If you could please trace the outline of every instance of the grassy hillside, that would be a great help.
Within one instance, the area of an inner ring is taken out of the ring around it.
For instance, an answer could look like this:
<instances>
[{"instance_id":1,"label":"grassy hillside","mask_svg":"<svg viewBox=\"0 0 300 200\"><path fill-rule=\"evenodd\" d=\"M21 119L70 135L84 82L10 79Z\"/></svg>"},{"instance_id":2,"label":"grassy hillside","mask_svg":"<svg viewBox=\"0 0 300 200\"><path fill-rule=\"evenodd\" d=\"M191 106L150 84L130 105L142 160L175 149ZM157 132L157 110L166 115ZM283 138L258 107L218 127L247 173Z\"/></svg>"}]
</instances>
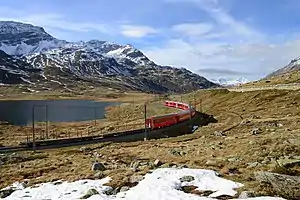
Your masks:
<instances>
[{"instance_id":1,"label":"grassy hillside","mask_svg":"<svg viewBox=\"0 0 300 200\"><path fill-rule=\"evenodd\" d=\"M300 91L292 91L276 90L245 92L241 93L222 90L215 91L202 91L182 96L171 96L170 98L194 103L202 100L202 105L198 104L197 108L208 114L213 115L217 122L199 128L194 134L143 142L121 143L111 143L91 145L91 150L85 152L79 151L79 147L39 152L35 154L29 152L17 153L22 159L18 158L14 161L6 161L0 169L0 188L19 180L30 178L29 184L60 179L74 180L85 178L94 178L94 172L90 170L91 162L98 160L106 165L107 169L104 174L112 177L113 181L109 184L115 187L128 184L128 178L133 175L147 173L152 165L141 166L139 171L134 171L129 167L132 162L137 160L143 163L152 163L156 159L162 160L165 166L175 164L179 166L183 164L193 168L215 169L223 176L232 180L239 181L246 186L241 190L254 190L261 194L270 194L270 190L258 184L254 178L254 173L262 170L278 172L278 171L296 175L300 175L300 167L296 165L291 166L287 168L279 167L280 160L300 156ZM108 115L116 117L116 111L109 111ZM281 194L277 192L272 195Z\"/></svg>"},{"instance_id":2,"label":"grassy hillside","mask_svg":"<svg viewBox=\"0 0 300 200\"><path fill-rule=\"evenodd\" d=\"M300 72L299 70L297 71L292 71L288 73L278 75L270 77L267 77L262 79L258 81L251 82L246 84L241 85L244 86L265 86L270 85L287 84L292 84L296 83L300 84Z\"/></svg>"}]
</instances>

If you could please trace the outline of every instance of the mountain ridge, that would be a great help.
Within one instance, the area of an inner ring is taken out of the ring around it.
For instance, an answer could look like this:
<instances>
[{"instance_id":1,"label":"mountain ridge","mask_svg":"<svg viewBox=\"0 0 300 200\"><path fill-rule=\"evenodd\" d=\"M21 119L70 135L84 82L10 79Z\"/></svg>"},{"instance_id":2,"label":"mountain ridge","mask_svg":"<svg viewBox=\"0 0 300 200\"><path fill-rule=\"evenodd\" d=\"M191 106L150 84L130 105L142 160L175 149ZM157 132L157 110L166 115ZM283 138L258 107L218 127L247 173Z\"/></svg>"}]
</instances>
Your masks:
<instances>
[{"instance_id":1,"label":"mountain ridge","mask_svg":"<svg viewBox=\"0 0 300 200\"><path fill-rule=\"evenodd\" d=\"M106 41L95 40L75 42L69 42L57 39L50 35L41 27L15 22L0 22L0 49L16 59L19 62L26 62L33 69L40 70L39 78L32 80L41 83L48 79L61 82L59 75L77 77L74 79L97 82L101 84L124 87L130 89L144 91L169 92L185 92L197 89L213 87L217 85L204 78L185 69L175 68L158 65L152 61L139 50L130 45L122 45ZM31 77L29 76L29 82Z\"/></svg>"}]
</instances>

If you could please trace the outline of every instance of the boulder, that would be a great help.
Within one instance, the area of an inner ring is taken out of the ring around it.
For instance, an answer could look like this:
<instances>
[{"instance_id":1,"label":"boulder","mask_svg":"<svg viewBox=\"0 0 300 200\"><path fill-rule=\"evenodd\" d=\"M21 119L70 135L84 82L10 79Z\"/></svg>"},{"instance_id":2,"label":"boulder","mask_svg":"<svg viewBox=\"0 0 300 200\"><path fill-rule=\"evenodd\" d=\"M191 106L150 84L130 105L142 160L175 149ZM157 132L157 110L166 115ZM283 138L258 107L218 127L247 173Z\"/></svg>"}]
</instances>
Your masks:
<instances>
[{"instance_id":1,"label":"boulder","mask_svg":"<svg viewBox=\"0 0 300 200\"><path fill-rule=\"evenodd\" d=\"M103 193L107 195L113 195L114 194L116 190L111 187L108 187Z\"/></svg>"},{"instance_id":2,"label":"boulder","mask_svg":"<svg viewBox=\"0 0 300 200\"><path fill-rule=\"evenodd\" d=\"M104 172L99 171L101 172L98 172L94 174L94 178L99 179L101 179L105 177L103 173Z\"/></svg>"},{"instance_id":3,"label":"boulder","mask_svg":"<svg viewBox=\"0 0 300 200\"><path fill-rule=\"evenodd\" d=\"M138 168L140 165L140 161L132 161L130 165L130 168L133 168L138 169Z\"/></svg>"},{"instance_id":4,"label":"boulder","mask_svg":"<svg viewBox=\"0 0 300 200\"><path fill-rule=\"evenodd\" d=\"M186 193L190 193L198 188L197 186L183 186L182 185L181 190Z\"/></svg>"},{"instance_id":5,"label":"boulder","mask_svg":"<svg viewBox=\"0 0 300 200\"><path fill-rule=\"evenodd\" d=\"M238 157L230 157L232 158L228 158L228 162L239 162L240 160L240 158Z\"/></svg>"},{"instance_id":6,"label":"boulder","mask_svg":"<svg viewBox=\"0 0 300 200\"><path fill-rule=\"evenodd\" d=\"M218 165L216 161L214 160L207 160L206 165L209 166L217 166Z\"/></svg>"},{"instance_id":7,"label":"boulder","mask_svg":"<svg viewBox=\"0 0 300 200\"><path fill-rule=\"evenodd\" d=\"M123 186L122 188L121 186L120 192L125 192L129 190L130 188L127 186Z\"/></svg>"},{"instance_id":8,"label":"boulder","mask_svg":"<svg viewBox=\"0 0 300 200\"><path fill-rule=\"evenodd\" d=\"M252 131L252 135L256 135L262 132L263 131L259 128L253 128Z\"/></svg>"},{"instance_id":9,"label":"boulder","mask_svg":"<svg viewBox=\"0 0 300 200\"><path fill-rule=\"evenodd\" d=\"M196 179L192 176L184 176L179 179L181 182L191 182Z\"/></svg>"},{"instance_id":10,"label":"boulder","mask_svg":"<svg viewBox=\"0 0 300 200\"><path fill-rule=\"evenodd\" d=\"M2 198L0 199L5 198L11 195L15 190L11 188L7 189L0 190L0 198Z\"/></svg>"},{"instance_id":11,"label":"boulder","mask_svg":"<svg viewBox=\"0 0 300 200\"><path fill-rule=\"evenodd\" d=\"M154 162L154 166L158 167L162 165L162 162L158 159L157 158Z\"/></svg>"},{"instance_id":12,"label":"boulder","mask_svg":"<svg viewBox=\"0 0 300 200\"><path fill-rule=\"evenodd\" d=\"M214 135L218 137L222 137L227 136L221 131L216 131L215 130Z\"/></svg>"},{"instance_id":13,"label":"boulder","mask_svg":"<svg viewBox=\"0 0 300 200\"><path fill-rule=\"evenodd\" d=\"M166 164L163 164L159 167L164 168L170 168L172 166L168 163L164 163Z\"/></svg>"},{"instance_id":14,"label":"boulder","mask_svg":"<svg viewBox=\"0 0 300 200\"><path fill-rule=\"evenodd\" d=\"M248 163L248 168L262 167L261 166L263 165L258 162L254 162L252 163Z\"/></svg>"},{"instance_id":15,"label":"boulder","mask_svg":"<svg viewBox=\"0 0 300 200\"><path fill-rule=\"evenodd\" d=\"M282 159L277 160L277 161L280 166L287 167L292 167L296 165L300 165L300 159L286 158Z\"/></svg>"},{"instance_id":16,"label":"boulder","mask_svg":"<svg viewBox=\"0 0 300 200\"><path fill-rule=\"evenodd\" d=\"M79 151L81 152L85 152L84 153L92 151L92 149L88 147L80 147Z\"/></svg>"},{"instance_id":17,"label":"boulder","mask_svg":"<svg viewBox=\"0 0 300 200\"><path fill-rule=\"evenodd\" d=\"M130 184L131 183L135 183L139 182L145 178L141 175L133 175L135 176L131 176L129 179Z\"/></svg>"},{"instance_id":18,"label":"boulder","mask_svg":"<svg viewBox=\"0 0 300 200\"><path fill-rule=\"evenodd\" d=\"M241 199L247 199L253 197L255 197L256 196L254 192L252 191L242 191L239 196L238 198Z\"/></svg>"},{"instance_id":19,"label":"boulder","mask_svg":"<svg viewBox=\"0 0 300 200\"><path fill-rule=\"evenodd\" d=\"M275 173L267 172L261 171L263 172L256 172L254 175L256 180L262 184L272 185L274 190L275 190L279 192L283 192L292 194L293 192L293 197L298 197L294 199L300 199L300 176L293 176Z\"/></svg>"},{"instance_id":20,"label":"boulder","mask_svg":"<svg viewBox=\"0 0 300 200\"><path fill-rule=\"evenodd\" d=\"M183 151L184 150L178 149L171 149L170 148L169 153L176 156L183 156L187 153Z\"/></svg>"},{"instance_id":21,"label":"boulder","mask_svg":"<svg viewBox=\"0 0 300 200\"><path fill-rule=\"evenodd\" d=\"M99 194L99 193L96 189L92 188L93 189L89 189L85 195L80 198L81 199L88 199L90 197L94 195Z\"/></svg>"},{"instance_id":22,"label":"boulder","mask_svg":"<svg viewBox=\"0 0 300 200\"><path fill-rule=\"evenodd\" d=\"M94 164L93 162L91 169L94 171L102 171L106 170L105 166L101 163L97 162L95 162Z\"/></svg>"}]
</instances>

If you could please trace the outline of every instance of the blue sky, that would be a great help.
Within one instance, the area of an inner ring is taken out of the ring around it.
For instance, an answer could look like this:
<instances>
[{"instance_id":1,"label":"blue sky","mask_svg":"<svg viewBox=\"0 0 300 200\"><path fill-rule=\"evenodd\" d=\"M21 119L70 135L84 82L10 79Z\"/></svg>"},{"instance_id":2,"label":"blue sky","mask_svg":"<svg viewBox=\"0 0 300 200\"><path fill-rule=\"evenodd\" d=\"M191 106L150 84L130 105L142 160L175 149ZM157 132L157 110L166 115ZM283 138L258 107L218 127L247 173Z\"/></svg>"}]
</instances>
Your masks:
<instances>
[{"instance_id":1,"label":"blue sky","mask_svg":"<svg viewBox=\"0 0 300 200\"><path fill-rule=\"evenodd\" d=\"M142 0L87 0L83 1L71 0L11 0L0 3L0 20L12 20L30 23L44 27L47 32L60 39L71 41L88 40L92 39L107 40L123 44L131 44L143 51L147 56L159 64L180 67L185 67L209 78L218 78L222 77L229 78L245 77L249 79L258 79L275 70L284 66L292 59L300 56L300 2L296 0Z\"/></svg>"}]
</instances>

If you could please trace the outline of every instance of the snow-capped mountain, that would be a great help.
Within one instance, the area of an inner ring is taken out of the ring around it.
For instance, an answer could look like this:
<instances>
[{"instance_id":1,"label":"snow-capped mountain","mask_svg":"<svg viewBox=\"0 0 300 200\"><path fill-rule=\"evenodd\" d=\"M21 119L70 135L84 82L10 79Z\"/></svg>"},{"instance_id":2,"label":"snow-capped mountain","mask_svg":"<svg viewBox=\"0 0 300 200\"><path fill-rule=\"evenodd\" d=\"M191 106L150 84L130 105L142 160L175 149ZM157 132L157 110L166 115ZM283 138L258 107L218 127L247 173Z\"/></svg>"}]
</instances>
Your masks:
<instances>
[{"instance_id":1,"label":"snow-capped mountain","mask_svg":"<svg viewBox=\"0 0 300 200\"><path fill-rule=\"evenodd\" d=\"M122 45L105 41L93 40L85 42L68 42L56 39L47 33L43 28L27 24L16 22L0 22L0 49L16 59L20 62L26 63L31 69L38 70L39 74L35 74L33 81L41 83L52 80L58 82L62 85L66 84L73 84L77 81L85 81L107 86L121 88L146 91L153 91L166 92L171 91L180 92L203 88L214 87L216 85L206 79L183 68L180 69L158 65L145 56L142 52L130 45Z\"/></svg>"},{"instance_id":2,"label":"snow-capped mountain","mask_svg":"<svg viewBox=\"0 0 300 200\"><path fill-rule=\"evenodd\" d=\"M241 77L242 78L232 79L227 79L223 78L215 79L211 79L211 81L217 84L224 86L231 86L244 84L250 82L248 79Z\"/></svg>"},{"instance_id":3,"label":"snow-capped mountain","mask_svg":"<svg viewBox=\"0 0 300 200\"><path fill-rule=\"evenodd\" d=\"M6 21L0 21L0 50L2 50L8 54L13 55L22 56L47 50L58 47L66 43L65 41L59 40L53 37L49 34L41 27L31 25L18 22Z\"/></svg>"}]
</instances>

